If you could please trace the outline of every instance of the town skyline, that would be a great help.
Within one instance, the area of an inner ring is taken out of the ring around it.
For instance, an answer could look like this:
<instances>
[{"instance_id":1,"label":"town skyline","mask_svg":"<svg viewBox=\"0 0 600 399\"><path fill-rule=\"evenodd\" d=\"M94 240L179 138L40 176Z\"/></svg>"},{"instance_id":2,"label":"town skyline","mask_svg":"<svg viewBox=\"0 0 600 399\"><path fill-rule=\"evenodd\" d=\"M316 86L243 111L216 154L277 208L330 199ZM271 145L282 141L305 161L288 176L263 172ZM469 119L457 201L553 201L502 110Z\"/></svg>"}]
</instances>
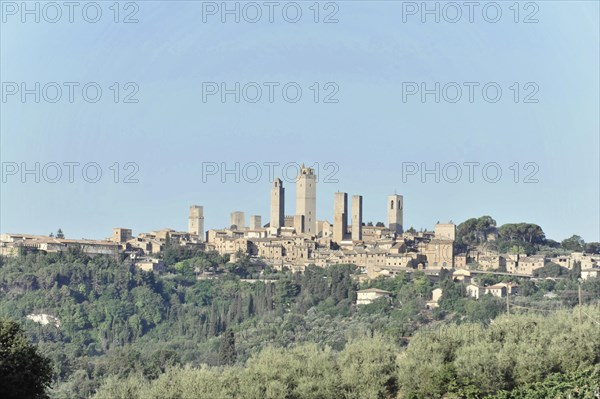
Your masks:
<instances>
[{"instance_id":1,"label":"town skyline","mask_svg":"<svg viewBox=\"0 0 600 399\"><path fill-rule=\"evenodd\" d=\"M235 195L243 196L246 188L258 188L262 197L256 196L256 190L249 190L254 193L249 201L235 199L222 202L230 205L229 210L223 205L211 209L219 200L220 196L213 193L190 203L182 204L182 208L170 210L159 217L156 223L146 217L139 222L122 222L108 218L102 218L107 228L103 229L77 224L78 220L70 219L56 221L53 225L47 224L48 228L36 227L26 229L14 228L5 228L5 223L0 222L0 233L24 233L46 235L60 228L71 238L100 240L106 238L107 232L115 226L128 225L135 231L147 231L168 228L178 231L187 231L187 220L181 211L192 205L200 205L205 209L204 218L204 230L228 228L232 211L243 211L247 219L251 215L261 215L264 226L270 219L269 193L273 183L280 177L274 175L272 179L262 179L258 182L221 182L221 186L242 188L238 191L223 190L228 196ZM417 230L433 231L433 226L439 222L453 222L457 225L470 218L488 215L494 218L499 224L524 222L537 224L543 227L547 237L559 241L575 234L579 235L587 241L600 241L596 239L590 239L573 227L559 236L549 233L543 222L528 219L520 220L513 218L499 219L492 210L475 213L470 213L464 209L454 210L453 214L444 216L441 211L444 201L438 203L441 208L436 207L425 213L418 205L423 199L418 197L408 199L409 212L405 214L406 222L402 224L406 229L411 227ZM393 193L399 193L398 186L377 197L368 193L347 191L342 181L322 183L322 178L315 174L318 180L319 194L316 201L317 219L334 223L334 198L336 192L349 192L351 202L352 195L359 195L363 197L362 217L363 223L387 223L387 212L385 208L385 200ZM296 214L297 199L296 180L288 178L281 180L286 193L284 215L289 216ZM347 185L353 187L361 186L360 182ZM386 189L380 188L376 193L382 193ZM435 201L424 199L431 204L435 204ZM306 162L297 165L305 165L314 166ZM453 215L464 215L462 219ZM132 220L126 215L124 220ZM180 199L173 203L181 203Z\"/></svg>"}]
</instances>

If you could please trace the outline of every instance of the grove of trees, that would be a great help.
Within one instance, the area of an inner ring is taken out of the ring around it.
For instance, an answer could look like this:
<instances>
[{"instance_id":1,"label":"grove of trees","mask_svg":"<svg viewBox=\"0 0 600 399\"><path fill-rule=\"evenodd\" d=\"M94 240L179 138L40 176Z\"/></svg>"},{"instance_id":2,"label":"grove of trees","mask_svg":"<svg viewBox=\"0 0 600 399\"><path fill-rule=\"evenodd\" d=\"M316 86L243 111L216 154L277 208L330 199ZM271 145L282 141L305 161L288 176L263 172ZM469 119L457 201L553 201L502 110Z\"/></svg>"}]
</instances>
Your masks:
<instances>
[{"instance_id":1,"label":"grove of trees","mask_svg":"<svg viewBox=\"0 0 600 399\"><path fill-rule=\"evenodd\" d=\"M397 398L485 398L489 399L528 398L595 398L600 388L600 331L593 320L600 318L599 308L587 307L583 311L591 317L580 321L576 312L558 311L548 316L533 314L501 316L488 326L470 323L449 326L434 333L417 333L405 350L381 336L352 340L339 352L314 344L300 344L286 348L268 347L251 357L243 364L224 367L173 367L153 381L136 375L123 379L109 378L93 398L98 399L128 398L135 399L205 398L268 399L374 399Z\"/></svg>"}]
</instances>

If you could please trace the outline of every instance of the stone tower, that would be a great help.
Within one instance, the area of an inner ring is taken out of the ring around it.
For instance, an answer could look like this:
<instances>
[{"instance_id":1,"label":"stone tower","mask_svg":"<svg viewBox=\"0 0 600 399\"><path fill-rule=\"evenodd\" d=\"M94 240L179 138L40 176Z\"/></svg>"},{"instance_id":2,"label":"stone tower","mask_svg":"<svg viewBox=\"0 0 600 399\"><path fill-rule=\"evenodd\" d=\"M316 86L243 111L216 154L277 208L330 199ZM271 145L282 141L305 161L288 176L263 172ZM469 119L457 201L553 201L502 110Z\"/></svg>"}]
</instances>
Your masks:
<instances>
[{"instance_id":1,"label":"stone tower","mask_svg":"<svg viewBox=\"0 0 600 399\"><path fill-rule=\"evenodd\" d=\"M244 230L245 228L245 215L243 211L235 211L230 213L230 225L233 226L237 226L237 230Z\"/></svg>"},{"instance_id":2,"label":"stone tower","mask_svg":"<svg viewBox=\"0 0 600 399\"><path fill-rule=\"evenodd\" d=\"M270 206L270 227L280 228L284 226L285 195L285 190L280 179L276 178L273 183L273 187L271 191Z\"/></svg>"},{"instance_id":3,"label":"stone tower","mask_svg":"<svg viewBox=\"0 0 600 399\"><path fill-rule=\"evenodd\" d=\"M388 196L388 202L387 206L388 212L388 226L390 230L399 234L403 234L403 196L395 194Z\"/></svg>"},{"instance_id":4,"label":"stone tower","mask_svg":"<svg viewBox=\"0 0 600 399\"><path fill-rule=\"evenodd\" d=\"M357 241L362 240L362 219L363 197L360 195L353 195L352 198L352 240Z\"/></svg>"},{"instance_id":5,"label":"stone tower","mask_svg":"<svg viewBox=\"0 0 600 399\"><path fill-rule=\"evenodd\" d=\"M333 233L333 241L339 243L344 240L346 235L347 229L347 218L348 214L347 199L347 193L341 192L335 192L334 195L334 210Z\"/></svg>"},{"instance_id":6,"label":"stone tower","mask_svg":"<svg viewBox=\"0 0 600 399\"><path fill-rule=\"evenodd\" d=\"M304 216L304 228L303 233L313 235L317 235L316 198L317 177L312 168L307 168L302 165L301 170L296 183L296 215L300 215Z\"/></svg>"},{"instance_id":7,"label":"stone tower","mask_svg":"<svg viewBox=\"0 0 600 399\"><path fill-rule=\"evenodd\" d=\"M188 222L188 233L198 235L200 240L204 241L204 225L203 206L194 205L190 207Z\"/></svg>"},{"instance_id":8,"label":"stone tower","mask_svg":"<svg viewBox=\"0 0 600 399\"><path fill-rule=\"evenodd\" d=\"M260 215L251 215L250 217L249 228L250 230L254 230L261 229L262 227L262 219Z\"/></svg>"}]
</instances>

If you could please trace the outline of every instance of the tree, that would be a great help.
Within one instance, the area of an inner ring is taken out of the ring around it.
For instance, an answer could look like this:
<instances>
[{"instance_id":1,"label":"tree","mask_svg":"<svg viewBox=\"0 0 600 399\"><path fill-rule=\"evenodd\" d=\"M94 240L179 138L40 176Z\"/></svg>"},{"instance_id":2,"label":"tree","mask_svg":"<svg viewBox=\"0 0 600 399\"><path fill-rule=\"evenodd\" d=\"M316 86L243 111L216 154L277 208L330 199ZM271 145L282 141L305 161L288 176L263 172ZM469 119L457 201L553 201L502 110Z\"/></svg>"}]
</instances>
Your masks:
<instances>
[{"instance_id":1,"label":"tree","mask_svg":"<svg viewBox=\"0 0 600 399\"><path fill-rule=\"evenodd\" d=\"M487 240L487 234L495 230L496 222L491 216L480 216L482 217L469 219L457 226L457 245L474 245L482 243Z\"/></svg>"},{"instance_id":2,"label":"tree","mask_svg":"<svg viewBox=\"0 0 600 399\"><path fill-rule=\"evenodd\" d=\"M566 276L570 274L569 270L557 264L552 262L548 262L547 264L540 268L533 270L533 277L543 278L548 277L557 277Z\"/></svg>"},{"instance_id":3,"label":"tree","mask_svg":"<svg viewBox=\"0 0 600 399\"><path fill-rule=\"evenodd\" d=\"M562 241L561 244L562 248L568 251L575 252L580 252L584 251L584 247L585 243L583 239L579 236L578 235L574 235Z\"/></svg>"},{"instance_id":4,"label":"tree","mask_svg":"<svg viewBox=\"0 0 600 399\"><path fill-rule=\"evenodd\" d=\"M52 380L52 369L50 360L40 355L36 347L29 344L20 326L15 322L8 320L0 320L0 397L7 399L32 398L48 398L46 391L49 387Z\"/></svg>"},{"instance_id":5,"label":"tree","mask_svg":"<svg viewBox=\"0 0 600 399\"><path fill-rule=\"evenodd\" d=\"M228 330L222 335L219 356L221 365L231 365L235 364L236 360L235 335L232 330Z\"/></svg>"},{"instance_id":6,"label":"tree","mask_svg":"<svg viewBox=\"0 0 600 399\"><path fill-rule=\"evenodd\" d=\"M391 398L395 397L398 389L397 366L396 359L397 349L390 343L381 337L377 337L349 343L340 354L338 361L341 377L343 397L350 399L368 399Z\"/></svg>"},{"instance_id":7,"label":"tree","mask_svg":"<svg viewBox=\"0 0 600 399\"><path fill-rule=\"evenodd\" d=\"M573 267L571 271L571 278L573 279L577 279L581 277L581 269L582 269L581 265L581 261L576 261L573 263Z\"/></svg>"},{"instance_id":8,"label":"tree","mask_svg":"<svg viewBox=\"0 0 600 399\"><path fill-rule=\"evenodd\" d=\"M61 228L59 228L56 234L56 238L60 239L64 239L65 237L63 232Z\"/></svg>"},{"instance_id":9,"label":"tree","mask_svg":"<svg viewBox=\"0 0 600 399\"><path fill-rule=\"evenodd\" d=\"M382 222L377 222L376 225L376 227L385 227L385 224Z\"/></svg>"},{"instance_id":10,"label":"tree","mask_svg":"<svg viewBox=\"0 0 600 399\"><path fill-rule=\"evenodd\" d=\"M592 254L600 254L600 243L596 242L585 243L585 252Z\"/></svg>"}]
</instances>

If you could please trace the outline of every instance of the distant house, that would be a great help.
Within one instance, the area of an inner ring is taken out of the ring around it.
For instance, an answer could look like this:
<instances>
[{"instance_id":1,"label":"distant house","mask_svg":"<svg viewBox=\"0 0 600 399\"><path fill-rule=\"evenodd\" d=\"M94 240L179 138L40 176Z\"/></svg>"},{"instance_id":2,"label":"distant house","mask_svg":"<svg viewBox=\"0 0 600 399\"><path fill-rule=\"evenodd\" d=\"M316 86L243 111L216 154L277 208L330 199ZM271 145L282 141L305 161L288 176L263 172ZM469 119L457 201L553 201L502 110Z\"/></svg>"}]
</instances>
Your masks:
<instances>
[{"instance_id":1,"label":"distant house","mask_svg":"<svg viewBox=\"0 0 600 399\"><path fill-rule=\"evenodd\" d=\"M160 260L155 258L145 257L146 258L141 258L135 262L135 266L140 269L146 271L153 271L159 273L164 272L165 268L164 263Z\"/></svg>"},{"instance_id":2,"label":"distant house","mask_svg":"<svg viewBox=\"0 0 600 399\"><path fill-rule=\"evenodd\" d=\"M477 299L484 295L485 291L484 288L474 284L469 284L466 288L466 292L468 296Z\"/></svg>"},{"instance_id":3,"label":"distant house","mask_svg":"<svg viewBox=\"0 0 600 399\"><path fill-rule=\"evenodd\" d=\"M543 255L534 255L522 258L519 258L518 263L518 272L529 275L532 275L534 270L545 267L544 266L548 263L548 259Z\"/></svg>"},{"instance_id":4,"label":"distant house","mask_svg":"<svg viewBox=\"0 0 600 399\"><path fill-rule=\"evenodd\" d=\"M511 282L506 283L502 282L502 283L495 284L498 286L504 286L506 289L508 295L514 295L518 294L519 287L518 284Z\"/></svg>"},{"instance_id":5,"label":"distant house","mask_svg":"<svg viewBox=\"0 0 600 399\"><path fill-rule=\"evenodd\" d=\"M426 307L429 309L433 309L439 307L439 300L441 297L443 293L443 289L439 288L437 288L432 291L432 300L426 303Z\"/></svg>"},{"instance_id":6,"label":"distant house","mask_svg":"<svg viewBox=\"0 0 600 399\"><path fill-rule=\"evenodd\" d=\"M590 278L598 278L600 275L600 269L598 268L590 268L586 269L582 269L581 272L581 279L586 280Z\"/></svg>"},{"instance_id":7,"label":"distant house","mask_svg":"<svg viewBox=\"0 0 600 399\"><path fill-rule=\"evenodd\" d=\"M462 253L464 254L458 254L454 256L454 267L458 269L465 268L466 268L468 261L468 259L467 254Z\"/></svg>"},{"instance_id":8,"label":"distant house","mask_svg":"<svg viewBox=\"0 0 600 399\"><path fill-rule=\"evenodd\" d=\"M462 269L458 269L453 272L453 279L456 281L465 282L467 283L471 281L471 272L468 270Z\"/></svg>"},{"instance_id":9,"label":"distant house","mask_svg":"<svg viewBox=\"0 0 600 399\"><path fill-rule=\"evenodd\" d=\"M506 269L507 272L512 273L518 273L518 255L508 255L508 256L504 258L504 262Z\"/></svg>"},{"instance_id":10,"label":"distant house","mask_svg":"<svg viewBox=\"0 0 600 399\"><path fill-rule=\"evenodd\" d=\"M357 291L357 298L356 305L365 305L369 304L378 299L383 298L391 298L391 292L375 288L366 289Z\"/></svg>"},{"instance_id":11,"label":"distant house","mask_svg":"<svg viewBox=\"0 0 600 399\"><path fill-rule=\"evenodd\" d=\"M506 297L507 293L507 289L506 285L501 284L498 284L486 287L485 288L485 292L486 294L490 294L493 296L501 298Z\"/></svg>"}]
</instances>

